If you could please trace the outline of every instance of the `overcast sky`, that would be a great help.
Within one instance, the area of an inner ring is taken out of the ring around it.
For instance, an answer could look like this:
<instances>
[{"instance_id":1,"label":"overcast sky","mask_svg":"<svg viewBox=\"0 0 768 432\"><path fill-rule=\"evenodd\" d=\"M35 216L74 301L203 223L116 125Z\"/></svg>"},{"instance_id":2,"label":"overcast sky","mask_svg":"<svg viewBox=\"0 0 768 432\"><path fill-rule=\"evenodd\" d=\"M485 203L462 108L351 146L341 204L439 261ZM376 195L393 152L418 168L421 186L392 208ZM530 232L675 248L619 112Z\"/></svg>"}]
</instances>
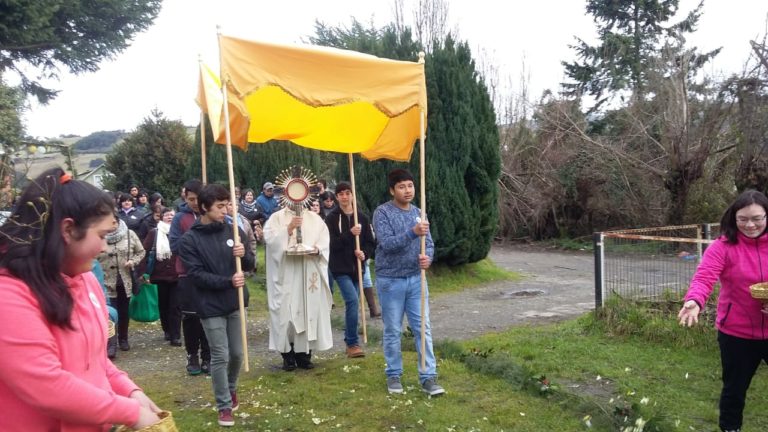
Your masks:
<instances>
[{"instance_id":1,"label":"overcast sky","mask_svg":"<svg viewBox=\"0 0 768 432\"><path fill-rule=\"evenodd\" d=\"M218 63L216 25L221 25L223 34L269 42L298 43L312 33L316 18L330 25L349 24L352 17L381 26L392 21L391 0L285 0L277 2L246 0L164 0L162 11L152 28L137 37L131 46L112 61L105 61L98 72L76 76L64 75L53 87L61 90L58 97L47 106L32 105L25 116L28 134L37 137L55 137L65 133L83 135L102 130L133 130L156 107L168 118L180 120L188 125L198 124L199 112L194 100L197 88L198 54L214 68ZM560 60L573 60L573 53L569 46L576 36L589 39L596 33L591 18L584 13L585 2L576 0L512 0L503 2L487 0L449 0L450 28L458 30L460 39L468 41L475 57L496 65L502 75L517 83L523 61L530 76L530 93L535 97L548 88L555 90L564 79ZM706 0L698 32L689 39L704 51L723 46L723 51L706 71L717 74L739 72L750 53L749 41L765 34L768 0ZM686 13L699 3L693 0L681 0L681 12ZM406 8L416 0L405 0Z\"/></svg>"}]
</instances>

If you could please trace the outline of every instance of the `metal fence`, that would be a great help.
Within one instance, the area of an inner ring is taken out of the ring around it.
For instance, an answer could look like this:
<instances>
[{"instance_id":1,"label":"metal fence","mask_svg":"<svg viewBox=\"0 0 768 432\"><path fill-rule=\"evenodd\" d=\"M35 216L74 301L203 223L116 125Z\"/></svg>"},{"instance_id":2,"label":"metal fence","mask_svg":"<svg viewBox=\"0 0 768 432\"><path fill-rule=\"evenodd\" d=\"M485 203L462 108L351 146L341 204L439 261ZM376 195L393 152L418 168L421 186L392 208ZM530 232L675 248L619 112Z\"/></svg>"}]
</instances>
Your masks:
<instances>
[{"instance_id":1,"label":"metal fence","mask_svg":"<svg viewBox=\"0 0 768 432\"><path fill-rule=\"evenodd\" d=\"M656 299L667 293L681 294L685 292L707 245L711 243L719 234L719 224L704 224L700 225L671 226L600 232L593 235L595 263L595 299L597 307L601 307L608 296L617 295L635 300L651 300Z\"/></svg>"}]
</instances>

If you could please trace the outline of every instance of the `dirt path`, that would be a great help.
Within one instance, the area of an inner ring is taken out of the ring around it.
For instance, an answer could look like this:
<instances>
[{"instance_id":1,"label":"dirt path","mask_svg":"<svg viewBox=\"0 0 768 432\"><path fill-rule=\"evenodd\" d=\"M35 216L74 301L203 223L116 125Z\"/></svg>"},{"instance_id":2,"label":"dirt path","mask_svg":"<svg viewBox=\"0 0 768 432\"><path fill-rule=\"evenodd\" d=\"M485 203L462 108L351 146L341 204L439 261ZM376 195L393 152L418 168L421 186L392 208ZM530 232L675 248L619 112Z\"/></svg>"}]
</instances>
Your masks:
<instances>
[{"instance_id":1,"label":"dirt path","mask_svg":"<svg viewBox=\"0 0 768 432\"><path fill-rule=\"evenodd\" d=\"M593 256L587 252L553 252L517 246L493 246L490 258L502 268L523 274L523 280L501 282L455 294L439 296L431 301L430 310L434 338L469 339L485 333L503 330L515 325L557 319L563 319L579 315L594 308Z\"/></svg>"},{"instance_id":2,"label":"dirt path","mask_svg":"<svg viewBox=\"0 0 768 432\"><path fill-rule=\"evenodd\" d=\"M444 294L431 299L430 308L434 339L469 339L488 332L501 331L514 325L563 319L579 315L594 308L593 257L588 252L558 252L520 246L493 246L490 258L502 268L521 273L524 278L518 281L505 281L452 294ZM132 375L172 370L182 374L185 363L185 353L183 348L170 347L162 338L162 332L158 322L151 324L131 324L130 337L132 351L118 353L116 364ZM250 311L248 328L250 365L278 369L280 363L278 354L268 352L268 325L264 311ZM319 354L320 358L342 354L344 349L343 331L334 329L334 348L329 352ZM343 321L343 306L332 311L336 322ZM381 328L381 320L367 320L372 327ZM379 346L368 346L369 350L379 350Z\"/></svg>"}]
</instances>

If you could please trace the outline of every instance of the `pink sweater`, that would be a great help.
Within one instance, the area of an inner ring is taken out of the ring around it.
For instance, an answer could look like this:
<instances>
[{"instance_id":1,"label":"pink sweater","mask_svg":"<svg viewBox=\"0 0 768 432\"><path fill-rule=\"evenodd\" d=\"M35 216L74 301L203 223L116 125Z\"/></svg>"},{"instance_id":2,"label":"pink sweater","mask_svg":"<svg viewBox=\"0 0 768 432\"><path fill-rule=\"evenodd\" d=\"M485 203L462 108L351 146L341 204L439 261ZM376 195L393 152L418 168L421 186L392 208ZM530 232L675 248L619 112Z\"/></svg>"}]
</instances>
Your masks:
<instances>
[{"instance_id":1,"label":"pink sweater","mask_svg":"<svg viewBox=\"0 0 768 432\"><path fill-rule=\"evenodd\" d=\"M750 285L768 280L768 235L765 234L756 239L751 239L739 233L737 245L730 244L722 237L708 247L690 285L684 301L693 300L703 307L711 293L715 284L719 280L721 285L717 309L716 327L723 333L740 338L763 340L768 339L768 318L761 311L762 306L761 302L752 298L749 289Z\"/></svg>"},{"instance_id":2,"label":"pink sweater","mask_svg":"<svg viewBox=\"0 0 768 432\"><path fill-rule=\"evenodd\" d=\"M108 430L112 423L134 425L139 419L139 402L128 397L137 387L124 372L118 370L106 356L107 314L103 292L94 275L90 271L71 278L64 276L74 298L74 306L71 320L75 330L69 330L49 324L43 316L37 300L25 283L13 277L4 269L0 269L0 408L0 431L39 431L86 432Z\"/></svg>"}]
</instances>

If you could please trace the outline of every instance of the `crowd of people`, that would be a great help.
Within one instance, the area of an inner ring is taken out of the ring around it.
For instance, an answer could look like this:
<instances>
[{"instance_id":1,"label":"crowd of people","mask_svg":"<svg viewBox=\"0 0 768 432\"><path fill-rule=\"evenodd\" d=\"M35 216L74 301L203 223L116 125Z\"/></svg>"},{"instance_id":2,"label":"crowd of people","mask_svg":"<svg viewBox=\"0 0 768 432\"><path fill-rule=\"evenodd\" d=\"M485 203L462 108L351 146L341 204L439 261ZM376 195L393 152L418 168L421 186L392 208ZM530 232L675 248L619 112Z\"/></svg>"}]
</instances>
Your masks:
<instances>
[{"instance_id":1,"label":"crowd of people","mask_svg":"<svg viewBox=\"0 0 768 432\"><path fill-rule=\"evenodd\" d=\"M190 375L210 374L220 426L232 426L238 405L237 384L243 358L238 291L256 268L257 244L264 243L269 316L269 348L281 354L284 371L313 368L312 353L332 348L333 338L330 316L333 305L332 285L338 285L344 305L346 355L350 358L366 356L357 334L360 326L360 274L364 274L363 291L372 318L383 317L386 386L390 393L401 393L402 358L399 338L404 315L415 330L426 320L426 352L421 353L420 334L415 339L419 360L424 354L427 367L418 374L423 390L434 397L445 392L438 384L427 310L422 317L418 306L421 270L429 267L434 251L427 221L420 220L420 211L410 203L414 196L413 177L405 170L394 170L387 179L392 201L377 208L372 219L359 210L355 215L351 185L341 180L331 193L323 179L311 187L316 199L296 204L278 198L275 184L265 181L258 196L251 188L237 189L233 198L228 189L216 184L206 185L195 179L184 182L180 198L168 205L162 195L131 186L127 192L107 193L71 177L59 168L46 171L23 192L8 221L0 227L0 283L7 299L0 307L0 351L14 354L0 361L0 403L24 416L2 416L0 430L18 430L23 420L26 430L107 430L113 423L139 428L159 422L161 410L112 362L120 351L129 351L129 303L144 283L158 286L159 315L165 341L186 351L186 372ZM56 395L76 388L84 401L72 405ZM381 310L377 304L369 263L374 254ZM310 249L300 254L289 253L299 242ZM420 238L426 237L427 254L421 255ZM108 320L114 322L114 334L109 334ZM247 307L249 290L242 289ZM234 214L232 202L236 200L238 211Z\"/></svg>"}]
</instances>

